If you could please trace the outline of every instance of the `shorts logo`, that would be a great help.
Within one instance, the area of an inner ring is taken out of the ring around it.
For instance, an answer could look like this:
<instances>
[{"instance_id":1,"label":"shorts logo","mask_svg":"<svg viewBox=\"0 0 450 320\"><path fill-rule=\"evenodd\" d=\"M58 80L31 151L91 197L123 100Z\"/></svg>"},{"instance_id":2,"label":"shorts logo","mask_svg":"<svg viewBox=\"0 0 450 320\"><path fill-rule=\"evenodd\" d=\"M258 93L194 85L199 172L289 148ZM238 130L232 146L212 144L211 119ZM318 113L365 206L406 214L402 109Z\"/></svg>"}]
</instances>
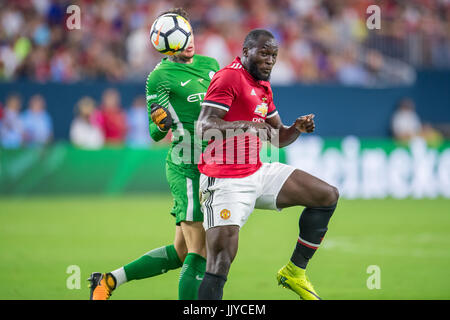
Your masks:
<instances>
[{"instance_id":1,"label":"shorts logo","mask_svg":"<svg viewBox=\"0 0 450 320\"><path fill-rule=\"evenodd\" d=\"M227 209L223 209L222 211L221 209L220 216L223 220L226 220L230 218L230 211Z\"/></svg>"}]
</instances>

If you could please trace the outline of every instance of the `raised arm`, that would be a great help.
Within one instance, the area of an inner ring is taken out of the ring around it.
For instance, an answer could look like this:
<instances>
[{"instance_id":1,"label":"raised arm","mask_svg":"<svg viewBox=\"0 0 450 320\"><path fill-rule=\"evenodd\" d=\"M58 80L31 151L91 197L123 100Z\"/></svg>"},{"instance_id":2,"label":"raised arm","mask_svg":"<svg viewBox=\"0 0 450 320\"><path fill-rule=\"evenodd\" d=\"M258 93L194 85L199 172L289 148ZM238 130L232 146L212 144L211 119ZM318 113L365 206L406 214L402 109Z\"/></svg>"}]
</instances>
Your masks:
<instances>
[{"instance_id":1,"label":"raised arm","mask_svg":"<svg viewBox=\"0 0 450 320\"><path fill-rule=\"evenodd\" d=\"M286 146L292 143L303 133L310 133L314 131L315 127L314 119L315 115L311 114L299 117L291 126L285 126L282 122L280 117L278 113L270 118L266 119L266 123L272 127L277 130L278 135L278 139L273 139L273 141L279 140L277 147L281 148Z\"/></svg>"},{"instance_id":2,"label":"raised arm","mask_svg":"<svg viewBox=\"0 0 450 320\"><path fill-rule=\"evenodd\" d=\"M170 114L167 109L170 95L170 84L162 79L161 74L157 71L158 65L153 72L148 77L146 83L146 96L149 125L149 132L152 139L157 142L163 139L167 134L172 123Z\"/></svg>"}]
</instances>

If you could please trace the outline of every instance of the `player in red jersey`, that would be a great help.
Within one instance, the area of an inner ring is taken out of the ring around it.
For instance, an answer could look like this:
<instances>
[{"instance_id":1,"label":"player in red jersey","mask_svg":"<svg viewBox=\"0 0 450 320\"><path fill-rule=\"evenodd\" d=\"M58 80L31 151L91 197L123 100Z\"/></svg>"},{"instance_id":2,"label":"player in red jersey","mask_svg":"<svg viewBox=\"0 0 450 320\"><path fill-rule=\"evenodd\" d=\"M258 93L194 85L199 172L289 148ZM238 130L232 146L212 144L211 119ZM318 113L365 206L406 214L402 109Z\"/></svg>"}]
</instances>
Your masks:
<instances>
[{"instance_id":1,"label":"player in red jersey","mask_svg":"<svg viewBox=\"0 0 450 320\"><path fill-rule=\"evenodd\" d=\"M206 231L207 261L206 273L199 290L199 299L222 299L224 286L231 264L237 253L239 231L255 208L280 210L292 206L305 206L299 220L299 237L289 263L278 271L277 278L279 284L294 291L303 299L320 299L305 274L307 263L319 246L327 230L328 223L336 207L339 195L336 188L305 172L281 163L261 163L259 157L260 139L267 140L282 148L293 142L303 133L313 132L315 128L314 115L301 116L290 126L284 126L273 102L273 96L269 81L271 72L277 58L278 46L272 34L265 30L257 29L250 32L244 41L242 59L238 57L228 66L216 73L207 91L197 125L197 130L210 140L208 147L204 151L199 167L201 173L200 186L204 216L204 227Z\"/></svg>"}]
</instances>

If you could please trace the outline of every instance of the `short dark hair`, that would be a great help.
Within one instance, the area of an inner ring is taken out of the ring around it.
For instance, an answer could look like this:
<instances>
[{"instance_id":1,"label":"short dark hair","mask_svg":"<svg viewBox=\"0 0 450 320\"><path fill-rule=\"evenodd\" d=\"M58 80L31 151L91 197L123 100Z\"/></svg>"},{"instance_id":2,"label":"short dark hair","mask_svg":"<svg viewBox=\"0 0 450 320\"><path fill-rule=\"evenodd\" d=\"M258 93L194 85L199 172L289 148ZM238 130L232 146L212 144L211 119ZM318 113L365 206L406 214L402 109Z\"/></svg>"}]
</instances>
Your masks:
<instances>
[{"instance_id":1,"label":"short dark hair","mask_svg":"<svg viewBox=\"0 0 450 320\"><path fill-rule=\"evenodd\" d=\"M254 47L261 36L266 36L270 38L275 38L273 34L269 31L264 29L254 29L249 32L245 38L243 45L243 47L250 48Z\"/></svg>"},{"instance_id":2,"label":"short dark hair","mask_svg":"<svg viewBox=\"0 0 450 320\"><path fill-rule=\"evenodd\" d=\"M175 14L179 15L188 21L189 21L189 16L187 12L182 8L180 7L176 7L178 8L173 8L166 11L162 13L157 17L159 17L166 14Z\"/></svg>"}]
</instances>

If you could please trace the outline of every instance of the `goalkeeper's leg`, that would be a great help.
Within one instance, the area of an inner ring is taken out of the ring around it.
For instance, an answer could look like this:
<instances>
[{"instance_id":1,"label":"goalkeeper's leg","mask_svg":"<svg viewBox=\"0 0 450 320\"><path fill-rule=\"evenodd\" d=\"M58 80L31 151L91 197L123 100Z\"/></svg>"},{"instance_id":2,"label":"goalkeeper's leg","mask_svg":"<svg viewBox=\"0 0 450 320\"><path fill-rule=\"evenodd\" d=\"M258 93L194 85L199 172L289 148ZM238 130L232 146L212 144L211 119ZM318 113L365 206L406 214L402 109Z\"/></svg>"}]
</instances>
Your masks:
<instances>
[{"instance_id":1,"label":"goalkeeper's leg","mask_svg":"<svg viewBox=\"0 0 450 320\"><path fill-rule=\"evenodd\" d=\"M203 279L206 267L205 231L201 222L187 221L182 221L181 226L182 230L188 252L184 261L180 275L179 284L179 300L198 300L198 289Z\"/></svg>"},{"instance_id":2,"label":"goalkeeper's leg","mask_svg":"<svg viewBox=\"0 0 450 320\"><path fill-rule=\"evenodd\" d=\"M176 233L174 245L167 246L152 250L136 260L110 273L105 275L106 280L111 277L112 291L118 286L128 281L147 278L162 274L170 270L182 267L180 274L178 295L180 300L196 300L198 297L198 290L204 275L206 266L205 233L202 222L195 222L183 221L176 228Z\"/></svg>"},{"instance_id":3,"label":"goalkeeper's leg","mask_svg":"<svg viewBox=\"0 0 450 320\"><path fill-rule=\"evenodd\" d=\"M198 177L189 172L184 172L168 164L166 168L166 174L175 204L171 214L176 217L176 232L174 244L152 250L136 260L110 273L104 274L92 274L91 279L91 295L95 299L108 299L112 291L123 283L133 280L147 278L162 274L170 270L182 267L179 283L179 299L197 299L198 289L204 275L206 266L205 251L205 233L203 227L203 214L200 208L198 189L199 191Z\"/></svg>"},{"instance_id":4,"label":"goalkeeper's leg","mask_svg":"<svg viewBox=\"0 0 450 320\"><path fill-rule=\"evenodd\" d=\"M158 248L152 250L135 260L122 267L111 272L103 274L99 273L93 273L89 279L91 283L91 300L107 300L115 289L119 286L129 281L148 278L156 276L165 273L170 270L176 269L182 266L186 256L187 250L181 227L177 226L176 228L174 244L168 245Z\"/></svg>"}]
</instances>

